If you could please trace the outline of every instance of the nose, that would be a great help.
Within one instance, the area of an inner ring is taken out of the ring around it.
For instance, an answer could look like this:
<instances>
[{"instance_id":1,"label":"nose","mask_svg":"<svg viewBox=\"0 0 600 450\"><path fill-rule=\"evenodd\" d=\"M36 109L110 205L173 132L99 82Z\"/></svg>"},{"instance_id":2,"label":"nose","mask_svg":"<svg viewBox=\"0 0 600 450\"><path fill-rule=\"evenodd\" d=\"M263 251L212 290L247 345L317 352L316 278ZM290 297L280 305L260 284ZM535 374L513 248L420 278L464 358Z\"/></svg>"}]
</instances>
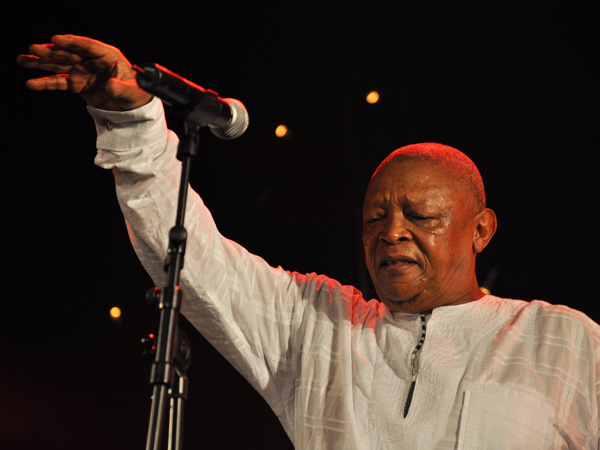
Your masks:
<instances>
[{"instance_id":1,"label":"nose","mask_svg":"<svg viewBox=\"0 0 600 450\"><path fill-rule=\"evenodd\" d=\"M379 239L391 245L394 245L402 241L411 240L412 238L412 234L404 217L400 214L393 214L388 217L381 230Z\"/></svg>"}]
</instances>

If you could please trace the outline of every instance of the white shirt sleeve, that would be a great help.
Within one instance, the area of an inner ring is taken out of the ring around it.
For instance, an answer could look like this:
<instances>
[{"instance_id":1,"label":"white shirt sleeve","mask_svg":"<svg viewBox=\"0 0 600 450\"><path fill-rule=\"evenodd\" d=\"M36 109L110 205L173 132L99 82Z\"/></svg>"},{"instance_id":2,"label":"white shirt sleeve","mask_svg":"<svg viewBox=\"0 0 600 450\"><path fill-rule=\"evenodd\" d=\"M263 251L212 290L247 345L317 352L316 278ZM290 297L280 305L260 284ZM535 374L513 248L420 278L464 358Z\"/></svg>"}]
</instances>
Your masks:
<instances>
[{"instance_id":1,"label":"white shirt sleeve","mask_svg":"<svg viewBox=\"0 0 600 450\"><path fill-rule=\"evenodd\" d=\"M270 267L264 260L247 252L243 247L221 236L209 212L196 192L189 189L185 225L188 236L181 286L183 291L182 313L232 364L266 399L288 432L291 418L286 416L284 403L293 389L298 360L299 342L307 303L313 308L320 303L325 310L330 307L326 278L313 275L302 275ZM155 99L150 104L131 112L113 112L88 109L95 120L98 133L96 164L114 172L118 199L127 223L133 247L145 268L158 286L164 283L163 263L168 249L168 232L175 222L181 163L176 159L178 137L167 129L161 102Z\"/></svg>"}]
</instances>

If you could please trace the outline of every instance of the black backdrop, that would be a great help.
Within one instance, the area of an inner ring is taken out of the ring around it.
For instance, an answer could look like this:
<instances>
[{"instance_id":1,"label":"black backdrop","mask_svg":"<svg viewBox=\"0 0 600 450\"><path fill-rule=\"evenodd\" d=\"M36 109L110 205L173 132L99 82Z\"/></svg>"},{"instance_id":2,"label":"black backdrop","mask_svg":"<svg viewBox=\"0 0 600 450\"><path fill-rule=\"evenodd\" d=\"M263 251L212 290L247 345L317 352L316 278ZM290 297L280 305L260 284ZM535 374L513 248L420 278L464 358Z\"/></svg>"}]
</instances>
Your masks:
<instances>
[{"instance_id":1,"label":"black backdrop","mask_svg":"<svg viewBox=\"0 0 600 450\"><path fill-rule=\"evenodd\" d=\"M55 32L87 35L120 47L133 63L157 62L203 86L244 101L252 119L246 135L229 143L204 134L200 161L194 165L192 184L210 207L222 232L273 264L294 270L322 272L373 295L363 265L360 241L360 209L366 182L379 161L398 146L421 141L443 142L463 150L478 164L485 180L490 205L499 215L499 232L478 263L481 281L497 273L492 292L500 296L529 300L537 298L574 307L600 320L594 284L597 241L595 81L592 12L576 4L529 8L521 2L504 2L493 7L453 2L375 2L352 7L343 2L282 2L268 6L237 2L173 2L149 6L144 2L45 5L32 3L10 5L3 16L4 103L3 116L5 143L2 155L4 293L0 339L0 449L144 449L150 402L149 362L140 355L139 339L157 327L157 314L144 304L144 293L151 284L132 252L114 196L112 175L93 165L95 129L80 99L67 93L29 93L23 84L31 72L17 67L13 60L33 42L46 42ZM189 373L191 394L186 408L185 449L290 448L289 440L264 402L197 333L191 332L194 357ZM278 140L272 132L280 122L292 129L292 137ZM371 88L381 92L381 102L369 106L363 98ZM109 319L108 308L117 305L124 311L119 322ZM169 116L169 124L178 131L178 119Z\"/></svg>"}]
</instances>

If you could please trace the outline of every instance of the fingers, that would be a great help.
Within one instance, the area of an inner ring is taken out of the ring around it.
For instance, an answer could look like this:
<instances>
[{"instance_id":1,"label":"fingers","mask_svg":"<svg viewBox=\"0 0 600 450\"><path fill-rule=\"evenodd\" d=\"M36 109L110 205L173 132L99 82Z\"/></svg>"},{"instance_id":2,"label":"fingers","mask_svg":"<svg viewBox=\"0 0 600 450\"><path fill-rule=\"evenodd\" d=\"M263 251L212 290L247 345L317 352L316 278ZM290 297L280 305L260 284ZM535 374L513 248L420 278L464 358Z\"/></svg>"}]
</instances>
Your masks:
<instances>
[{"instance_id":1,"label":"fingers","mask_svg":"<svg viewBox=\"0 0 600 450\"><path fill-rule=\"evenodd\" d=\"M30 55L20 55L17 59L17 63L23 67L32 68L36 68L56 72L67 72L64 67L69 67L87 61L95 61L96 65L100 66L109 67L113 65L118 61L131 65L117 48L86 37L71 35L56 35L51 38L51 43L39 44L33 44L29 47Z\"/></svg>"},{"instance_id":2,"label":"fingers","mask_svg":"<svg viewBox=\"0 0 600 450\"><path fill-rule=\"evenodd\" d=\"M67 60L74 64L81 62L82 59L99 59L108 58L113 60L120 59L128 62L120 50L115 47L93 39L81 36L71 35L56 35L51 38L51 42L55 49L55 52L59 59Z\"/></svg>"},{"instance_id":3,"label":"fingers","mask_svg":"<svg viewBox=\"0 0 600 450\"><path fill-rule=\"evenodd\" d=\"M29 49L32 54L28 55L19 55L17 58L17 64L26 68L36 68L57 73L68 72L73 65L81 62L83 58L79 55L67 52L56 47L52 44L32 44Z\"/></svg>"},{"instance_id":4,"label":"fingers","mask_svg":"<svg viewBox=\"0 0 600 450\"><path fill-rule=\"evenodd\" d=\"M33 55L19 55L17 58L17 64L23 67L30 68L36 68L38 64L39 58Z\"/></svg>"},{"instance_id":5,"label":"fingers","mask_svg":"<svg viewBox=\"0 0 600 450\"><path fill-rule=\"evenodd\" d=\"M64 49L68 49L72 51L78 51L84 53L95 53L100 49L115 48L100 41L88 37L69 34L65 35L55 35L51 37L50 42L55 45Z\"/></svg>"},{"instance_id":6,"label":"fingers","mask_svg":"<svg viewBox=\"0 0 600 450\"><path fill-rule=\"evenodd\" d=\"M104 56L107 53L121 53L114 47L93 39L81 36L71 35L55 35L50 39L50 43L40 44L33 44L28 49L35 55L41 57L54 57L60 60L67 60L75 63L80 62L83 58L98 57Z\"/></svg>"},{"instance_id":7,"label":"fingers","mask_svg":"<svg viewBox=\"0 0 600 450\"><path fill-rule=\"evenodd\" d=\"M66 50L58 46L51 44L32 44L29 49L33 54L44 60L53 61L58 64L73 65L82 62L85 58L80 54L76 53L72 50Z\"/></svg>"},{"instance_id":8,"label":"fingers","mask_svg":"<svg viewBox=\"0 0 600 450\"><path fill-rule=\"evenodd\" d=\"M20 55L17 59L17 63L21 66L27 68L38 69L59 74L63 74L69 72L73 66L69 64L65 61L58 61L46 58L39 58L32 55Z\"/></svg>"},{"instance_id":9,"label":"fingers","mask_svg":"<svg viewBox=\"0 0 600 450\"><path fill-rule=\"evenodd\" d=\"M32 59L41 59L54 60L58 62L66 62L69 64L74 64L82 61L82 57L73 51L70 51L52 43L47 43L45 44L33 44L28 48L32 55L19 55L22 56L29 57Z\"/></svg>"},{"instance_id":10,"label":"fingers","mask_svg":"<svg viewBox=\"0 0 600 450\"><path fill-rule=\"evenodd\" d=\"M27 80L26 85L29 89L36 91L51 90L59 90L63 91L68 90L68 76L63 74L59 75L55 75L41 78Z\"/></svg>"}]
</instances>

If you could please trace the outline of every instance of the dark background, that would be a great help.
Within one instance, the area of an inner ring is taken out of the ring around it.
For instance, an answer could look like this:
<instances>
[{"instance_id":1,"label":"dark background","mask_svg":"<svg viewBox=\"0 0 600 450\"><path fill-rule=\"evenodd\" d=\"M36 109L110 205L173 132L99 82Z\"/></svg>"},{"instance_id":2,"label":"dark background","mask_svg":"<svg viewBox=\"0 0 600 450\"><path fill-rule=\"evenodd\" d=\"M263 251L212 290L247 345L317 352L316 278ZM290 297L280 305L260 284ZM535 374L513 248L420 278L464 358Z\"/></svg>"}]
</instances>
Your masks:
<instances>
[{"instance_id":1,"label":"dark background","mask_svg":"<svg viewBox=\"0 0 600 450\"><path fill-rule=\"evenodd\" d=\"M513 1L482 7L483 2L367 2L355 7L346 2L280 2L267 6L245 2L181 2L176 0L150 6L146 2L13 4L5 10L3 32L4 89L2 171L3 312L0 327L0 449L142 449L145 445L151 390L148 383L150 364L142 355L138 341L147 333L156 331L158 315L144 303L144 293L152 284L132 252L113 192L112 174L93 166L95 130L80 98L64 92L27 92L24 80L38 74L15 66L14 59L32 43L47 42L53 33L88 35L119 47L133 63L156 62L205 87L245 102L252 122L243 137L229 143L203 134L201 159L194 166L192 182L212 211L222 233L274 264L293 270L322 272L373 296L363 265L360 240L360 208L367 181L380 160L396 147L415 142L436 141L460 148L478 164L486 183L489 205L499 214L499 232L478 262L482 284L495 272L494 295L530 300L536 298L580 309L598 322L595 254L598 249L596 114L597 56L592 9L566 2L534 9ZM197 333L191 331L193 352L183 448L232 449L290 448L289 440L264 402ZM273 129L282 122L292 130L291 138L276 139ZM371 88L381 92L381 102L369 106L363 98ZM117 323L107 313L115 304L124 311ZM181 123L169 116L169 123L177 131Z\"/></svg>"}]
</instances>

